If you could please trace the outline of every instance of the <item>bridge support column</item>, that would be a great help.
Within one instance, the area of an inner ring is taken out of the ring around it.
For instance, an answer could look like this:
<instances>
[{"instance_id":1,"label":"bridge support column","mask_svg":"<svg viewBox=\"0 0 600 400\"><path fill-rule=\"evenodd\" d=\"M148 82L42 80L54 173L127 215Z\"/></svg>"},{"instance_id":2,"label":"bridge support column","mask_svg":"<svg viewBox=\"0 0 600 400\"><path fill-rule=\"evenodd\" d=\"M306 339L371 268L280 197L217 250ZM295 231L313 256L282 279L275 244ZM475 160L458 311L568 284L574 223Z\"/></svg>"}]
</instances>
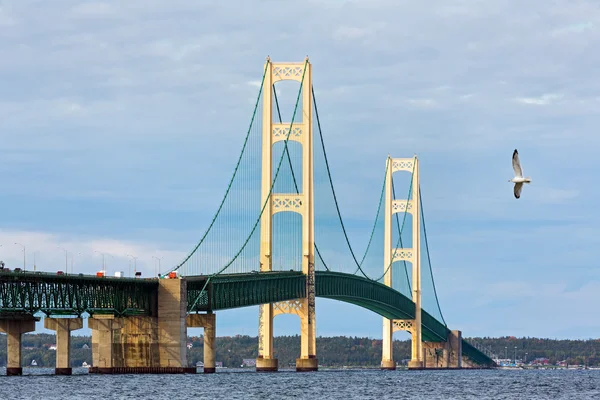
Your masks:
<instances>
[{"instance_id":1,"label":"bridge support column","mask_svg":"<svg viewBox=\"0 0 600 400\"><path fill-rule=\"evenodd\" d=\"M381 369L386 370L396 370L396 364L393 358L393 321L384 317L383 320L383 331L382 350L382 354Z\"/></svg>"},{"instance_id":2,"label":"bridge support column","mask_svg":"<svg viewBox=\"0 0 600 400\"><path fill-rule=\"evenodd\" d=\"M448 338L449 354L448 366L451 368L463 368L462 357L462 332L459 330L452 330L450 333Z\"/></svg>"},{"instance_id":3,"label":"bridge support column","mask_svg":"<svg viewBox=\"0 0 600 400\"><path fill-rule=\"evenodd\" d=\"M392 190L392 165L390 157L388 156L386 169L385 190L384 219L384 284L392 288L392 217L393 213L392 208L393 197ZM396 365L393 358L393 337L394 327L393 320L383 317L382 354L381 369L390 370L396 370Z\"/></svg>"},{"instance_id":4,"label":"bridge support column","mask_svg":"<svg viewBox=\"0 0 600 400\"><path fill-rule=\"evenodd\" d=\"M81 329L83 328L83 322L82 318L44 318L44 327L47 329L56 331L56 360L55 375L72 375L72 369L70 363L70 355L71 331Z\"/></svg>"},{"instance_id":5,"label":"bridge support column","mask_svg":"<svg viewBox=\"0 0 600 400\"><path fill-rule=\"evenodd\" d=\"M93 366L90 370L90 373L111 373L112 368L115 366L113 358L114 354L114 335L113 331L122 328L122 320L111 315L98 314L88 319L88 326L92 331L92 362Z\"/></svg>"},{"instance_id":6,"label":"bridge support column","mask_svg":"<svg viewBox=\"0 0 600 400\"><path fill-rule=\"evenodd\" d=\"M301 357L296 359L296 372L303 372L318 371L318 360L316 357L316 325L314 307L314 270L312 274L313 281L313 287L312 300L309 293L309 299L303 299L303 305L302 310L304 311L301 317ZM310 279L311 274L308 274L307 281L307 286Z\"/></svg>"},{"instance_id":7,"label":"bridge support column","mask_svg":"<svg viewBox=\"0 0 600 400\"><path fill-rule=\"evenodd\" d=\"M216 314L212 313L206 314L191 314L187 316L187 327L204 327L204 342L203 346L204 358L204 373L214 373L216 370L216 364L215 360L216 352L216 345L215 341L216 337Z\"/></svg>"},{"instance_id":8,"label":"bridge support column","mask_svg":"<svg viewBox=\"0 0 600 400\"><path fill-rule=\"evenodd\" d=\"M186 319L187 313L187 287L185 279L160 279L158 293L158 330L160 367L178 367L182 368L187 366L187 349L186 345L187 339Z\"/></svg>"},{"instance_id":9,"label":"bridge support column","mask_svg":"<svg viewBox=\"0 0 600 400\"><path fill-rule=\"evenodd\" d=\"M278 371L278 359L274 358L261 358L265 356L259 356L256 360L256 371L259 372L274 372Z\"/></svg>"},{"instance_id":10,"label":"bridge support column","mask_svg":"<svg viewBox=\"0 0 600 400\"><path fill-rule=\"evenodd\" d=\"M273 304L264 304L259 306L259 349L258 356L256 360L256 372L273 372L278 371L278 360L274 358L273 349L273 329L274 309Z\"/></svg>"},{"instance_id":11,"label":"bridge support column","mask_svg":"<svg viewBox=\"0 0 600 400\"><path fill-rule=\"evenodd\" d=\"M261 219L260 236L260 272L272 271L272 224L273 214L271 186L272 180L272 149L274 141L273 134L273 112L272 108L273 90L273 65L268 57L265 66L266 70L264 78L262 142L262 167L261 190L261 203L266 203ZM278 370L278 361L274 358L273 345L273 304L260 304L259 310L258 355L256 362L256 371L272 372Z\"/></svg>"},{"instance_id":12,"label":"bridge support column","mask_svg":"<svg viewBox=\"0 0 600 400\"><path fill-rule=\"evenodd\" d=\"M411 347L411 359L408 363L408 369L423 369L423 344L421 340L421 335L420 328L417 333L416 325L414 331L412 332ZM415 319L415 325L420 324L420 319L417 323Z\"/></svg>"},{"instance_id":13,"label":"bridge support column","mask_svg":"<svg viewBox=\"0 0 600 400\"><path fill-rule=\"evenodd\" d=\"M7 334L7 376L11 376L22 375L22 354L21 350L22 334L36 330L35 329L35 322L40 318L31 317L31 319L16 319L0 320L0 331L1 331Z\"/></svg>"}]
</instances>

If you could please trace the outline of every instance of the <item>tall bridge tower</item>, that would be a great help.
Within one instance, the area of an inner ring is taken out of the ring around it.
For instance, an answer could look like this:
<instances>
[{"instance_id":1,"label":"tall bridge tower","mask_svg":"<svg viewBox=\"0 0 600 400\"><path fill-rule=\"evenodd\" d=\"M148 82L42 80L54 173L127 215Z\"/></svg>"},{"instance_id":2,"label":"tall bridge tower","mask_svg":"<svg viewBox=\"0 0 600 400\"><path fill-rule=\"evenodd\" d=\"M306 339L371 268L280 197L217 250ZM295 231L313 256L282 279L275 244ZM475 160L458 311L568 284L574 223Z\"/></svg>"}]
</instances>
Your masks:
<instances>
[{"instance_id":1,"label":"tall bridge tower","mask_svg":"<svg viewBox=\"0 0 600 400\"><path fill-rule=\"evenodd\" d=\"M272 227L273 215L278 212L296 212L302 216L302 272L307 275L306 298L282 302L260 305L259 316L259 344L256 371L277 371L278 361L273 354L273 320L276 315L287 313L299 315L301 324L301 356L296 361L296 371L315 371L319 368L316 356L316 335L314 269L314 237L313 152L312 111L312 81L311 66L307 57L303 63L272 63L268 57L265 64L266 71L263 86L263 124L261 204L267 204L261 217L260 272L272 271ZM300 142L302 149L302 182L298 193L272 193L271 189L273 180L272 156L274 143L287 139ZM302 86L302 104L301 117L286 123L274 123L273 118L273 83L283 80L299 81Z\"/></svg>"},{"instance_id":2,"label":"tall bridge tower","mask_svg":"<svg viewBox=\"0 0 600 400\"><path fill-rule=\"evenodd\" d=\"M423 356L421 312L421 264L420 231L420 196L419 162L416 155L412 158L392 158L388 156L387 161L385 191L384 234L384 284L390 287L392 286L392 262L405 260L412 264L412 299L415 304L415 314L414 319L398 320L391 320L383 317L383 345L381 369L396 369L393 357L393 345L392 336L395 331L402 330L410 332L412 336L410 369L419 369L423 367ZM412 246L408 248L393 248L392 239L392 218L394 213L409 212L412 217ZM410 199L397 200L393 198L392 183L392 174L398 171L406 171L413 174Z\"/></svg>"}]
</instances>

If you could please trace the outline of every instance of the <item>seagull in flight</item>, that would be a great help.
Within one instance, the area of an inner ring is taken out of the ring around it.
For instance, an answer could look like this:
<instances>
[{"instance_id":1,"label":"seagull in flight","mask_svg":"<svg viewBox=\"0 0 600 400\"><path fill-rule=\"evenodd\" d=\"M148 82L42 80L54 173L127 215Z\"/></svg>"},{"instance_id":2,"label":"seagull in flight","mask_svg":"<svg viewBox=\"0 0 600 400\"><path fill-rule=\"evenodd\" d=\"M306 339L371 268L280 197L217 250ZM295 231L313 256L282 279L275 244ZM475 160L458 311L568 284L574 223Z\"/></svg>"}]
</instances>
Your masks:
<instances>
[{"instance_id":1,"label":"seagull in flight","mask_svg":"<svg viewBox=\"0 0 600 400\"><path fill-rule=\"evenodd\" d=\"M515 182L514 189L514 194L515 198L519 199L523 185L523 183L531 183L531 177L523 177L522 169L520 163L519 156L516 148L513 153L512 160L512 164L515 175L509 182Z\"/></svg>"}]
</instances>

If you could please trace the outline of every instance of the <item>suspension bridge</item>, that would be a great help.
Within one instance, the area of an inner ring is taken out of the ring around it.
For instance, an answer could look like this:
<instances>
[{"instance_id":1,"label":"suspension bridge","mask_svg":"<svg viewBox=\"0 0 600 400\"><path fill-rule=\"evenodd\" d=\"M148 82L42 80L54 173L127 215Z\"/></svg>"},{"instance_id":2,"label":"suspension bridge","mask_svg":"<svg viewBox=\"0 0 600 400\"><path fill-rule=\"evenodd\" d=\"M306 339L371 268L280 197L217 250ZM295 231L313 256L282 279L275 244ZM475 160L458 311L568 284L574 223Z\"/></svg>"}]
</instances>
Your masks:
<instances>
[{"instance_id":1,"label":"suspension bridge","mask_svg":"<svg viewBox=\"0 0 600 400\"><path fill-rule=\"evenodd\" d=\"M373 218L362 253L350 243L351 222L345 218L339 203L328 158L312 80L312 65L307 58L301 63L274 63L267 58L251 118L231 177L220 202L204 233L183 260L157 279L137 279L22 273L0 274L0 328L9 334L9 365L11 343L19 354L13 354L10 374L19 374L20 335L31 330L35 313L42 312L48 317L47 327L68 338L71 330L81 328L81 314L88 313L92 321L92 342L96 344L93 361L98 371L121 371L190 372L185 367L185 329L194 326L205 328L205 372L214 372L215 311L259 305L259 340L256 371L277 371L278 364L273 345L273 320L279 314L294 314L300 318L301 343L300 356L296 361L296 371L314 371L318 369L316 349L316 296L354 304L382 315L383 342L381 369L396 369L392 348L393 333L400 330L411 333L412 347L409 369L440 368L493 367L495 363L488 355L462 338L461 332L447 327L436 292L426 229L417 157L382 159L381 189L378 204L373 204ZM281 81L295 81L297 85L290 120L283 120L280 85ZM57 367L57 372L70 373L67 355ZM138 356L149 346L156 346L158 356ZM142 343L133 343L131 338L142 333L149 338ZM122 345L122 352L114 350L116 341Z\"/></svg>"}]
</instances>

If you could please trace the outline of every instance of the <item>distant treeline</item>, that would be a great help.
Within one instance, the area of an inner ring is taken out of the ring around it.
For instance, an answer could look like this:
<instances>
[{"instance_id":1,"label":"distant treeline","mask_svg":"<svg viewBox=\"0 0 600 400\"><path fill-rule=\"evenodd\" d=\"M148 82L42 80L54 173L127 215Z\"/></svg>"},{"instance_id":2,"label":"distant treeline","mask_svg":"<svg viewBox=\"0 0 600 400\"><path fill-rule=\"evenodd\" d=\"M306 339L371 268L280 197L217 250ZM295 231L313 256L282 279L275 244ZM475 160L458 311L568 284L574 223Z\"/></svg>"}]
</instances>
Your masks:
<instances>
[{"instance_id":1,"label":"distant treeline","mask_svg":"<svg viewBox=\"0 0 600 400\"><path fill-rule=\"evenodd\" d=\"M518 338L511 336L510 337L490 338L491 337L477 338L472 339L490 350L500 358L514 359L516 351L516 359L529 362L537 358L547 358L550 364L556 364L556 362L565 361L572 365L581 365L596 366L600 365L600 339L576 340L561 340L524 337L525 338Z\"/></svg>"},{"instance_id":2,"label":"distant treeline","mask_svg":"<svg viewBox=\"0 0 600 400\"><path fill-rule=\"evenodd\" d=\"M578 364L596 366L600 364L600 340L560 340L510 337L492 338L473 338L473 340L485 346L501 358L507 357L511 359L515 357L515 346L517 359L523 360L527 352L527 362L537 358L548 358L553 365L556 361L568 360L569 364ZM320 365L329 366L346 366L379 367L381 359L382 340L354 337L318 337L317 342L317 355ZM216 343L217 349L216 360L222 362L224 367L240 367L245 359L255 359L257 355L258 338L238 335L233 337L217 337ZM55 344L55 336L50 334L24 334L23 339L23 365L30 365L33 359L41 367L54 367L56 352L48 348ZM293 365L300 352L300 335L274 337L274 350L281 369ZM71 342L71 363L73 367L81 366L83 362L92 365L91 336L73 336ZM192 347L187 352L189 366L203 360L203 336L187 338ZM410 358L410 340L394 341L394 359L399 362ZM6 366L6 335L2 334L0 338L0 366Z\"/></svg>"}]
</instances>

